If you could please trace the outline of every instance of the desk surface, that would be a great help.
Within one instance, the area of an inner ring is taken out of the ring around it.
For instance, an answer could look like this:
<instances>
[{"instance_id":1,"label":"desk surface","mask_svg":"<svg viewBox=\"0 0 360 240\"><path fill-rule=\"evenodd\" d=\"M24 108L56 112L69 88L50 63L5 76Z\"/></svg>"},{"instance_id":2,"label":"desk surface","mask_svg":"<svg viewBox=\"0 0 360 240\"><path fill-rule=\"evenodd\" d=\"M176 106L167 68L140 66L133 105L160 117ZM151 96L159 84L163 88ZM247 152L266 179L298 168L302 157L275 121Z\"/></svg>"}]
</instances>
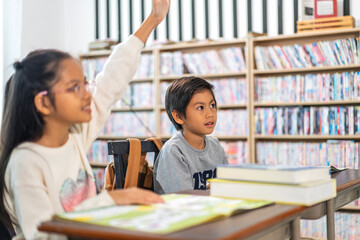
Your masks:
<instances>
[{"instance_id":1,"label":"desk surface","mask_svg":"<svg viewBox=\"0 0 360 240\"><path fill-rule=\"evenodd\" d=\"M88 237L106 239L124 239L128 238L135 239L233 239L235 238L240 239L249 237L278 225L283 225L292 220L304 209L304 207L298 206L282 205L276 204L251 211L224 219L197 226L180 231L165 235L161 235L137 232L107 227L76 223L57 221L51 221L45 222L40 225L39 230L61 233L75 237Z\"/></svg>"},{"instance_id":2,"label":"desk surface","mask_svg":"<svg viewBox=\"0 0 360 240\"><path fill-rule=\"evenodd\" d=\"M235 239L233 238L243 239L255 236L281 225L285 225L313 207L296 206L276 204L270 206L250 211L221 220L208 223L165 235L160 235L137 232L107 227L76 223L57 221L54 220L41 223L38 230L50 232L66 234L68 236L76 237L110 239L200 239ZM337 182L337 192L344 192L348 189L354 187L359 187L360 181L360 170L345 170L332 175L332 178L336 178ZM200 194L208 194L208 192L202 191ZM199 194L198 192L194 194Z\"/></svg>"}]
</instances>

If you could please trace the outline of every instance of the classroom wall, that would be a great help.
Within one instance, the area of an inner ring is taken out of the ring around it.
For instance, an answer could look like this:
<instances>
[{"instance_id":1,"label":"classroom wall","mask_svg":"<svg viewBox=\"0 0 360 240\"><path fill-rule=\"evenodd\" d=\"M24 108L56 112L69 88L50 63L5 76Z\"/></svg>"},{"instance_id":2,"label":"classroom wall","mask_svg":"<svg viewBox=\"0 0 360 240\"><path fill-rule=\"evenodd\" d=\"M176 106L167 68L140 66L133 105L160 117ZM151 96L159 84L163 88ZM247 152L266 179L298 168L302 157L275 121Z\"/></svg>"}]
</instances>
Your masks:
<instances>
[{"instance_id":1,"label":"classroom wall","mask_svg":"<svg viewBox=\"0 0 360 240\"><path fill-rule=\"evenodd\" d=\"M76 57L81 52L86 51L88 42L93 40L94 24L93 1L83 0L54 0L50 1L46 0L12 0L3 2L4 36L3 41L4 45L3 60L3 74L1 75L5 81L10 77L13 72L11 63L23 57L32 50L40 48L55 48L73 53Z\"/></svg>"}]
</instances>

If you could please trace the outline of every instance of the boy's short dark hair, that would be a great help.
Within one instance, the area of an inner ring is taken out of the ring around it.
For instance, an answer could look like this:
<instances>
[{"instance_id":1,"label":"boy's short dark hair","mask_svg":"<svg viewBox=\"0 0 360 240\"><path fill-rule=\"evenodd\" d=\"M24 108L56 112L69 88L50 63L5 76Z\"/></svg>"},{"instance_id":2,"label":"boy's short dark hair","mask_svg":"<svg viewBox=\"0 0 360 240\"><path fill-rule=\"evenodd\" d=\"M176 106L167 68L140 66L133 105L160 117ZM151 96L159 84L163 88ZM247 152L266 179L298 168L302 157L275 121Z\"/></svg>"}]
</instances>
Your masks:
<instances>
[{"instance_id":1,"label":"boy's short dark hair","mask_svg":"<svg viewBox=\"0 0 360 240\"><path fill-rule=\"evenodd\" d=\"M175 121L172 115L172 111L175 110L182 116L185 118L186 108L194 94L203 90L210 90L214 98L216 105L216 100L213 91L214 86L204 79L197 77L191 76L189 77L184 77L176 80L171 83L167 90L165 98L165 107L169 118L174 125L177 130L182 130L182 126Z\"/></svg>"}]
</instances>

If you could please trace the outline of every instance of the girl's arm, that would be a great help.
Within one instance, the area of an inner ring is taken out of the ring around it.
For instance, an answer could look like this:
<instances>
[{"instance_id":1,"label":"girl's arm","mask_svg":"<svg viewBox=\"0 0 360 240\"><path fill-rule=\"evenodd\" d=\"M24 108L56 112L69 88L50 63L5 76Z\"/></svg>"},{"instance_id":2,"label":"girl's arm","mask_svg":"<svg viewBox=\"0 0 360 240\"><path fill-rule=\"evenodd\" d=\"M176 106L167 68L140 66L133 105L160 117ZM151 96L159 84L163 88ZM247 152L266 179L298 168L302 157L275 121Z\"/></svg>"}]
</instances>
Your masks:
<instances>
[{"instance_id":1,"label":"girl's arm","mask_svg":"<svg viewBox=\"0 0 360 240\"><path fill-rule=\"evenodd\" d=\"M123 96L128 86L129 81L133 78L139 63L141 51L150 34L153 30L164 18L169 10L170 0L153 0L153 8L151 13L137 31L126 41L118 45L110 56L106 63L102 72L98 74L96 81L98 86L91 108L92 108L92 120L87 124L83 124L81 130L76 132L82 132L82 141L86 151L91 145L96 138L103 127L111 112L111 106ZM121 121L117 124L123 124Z\"/></svg>"},{"instance_id":2,"label":"girl's arm","mask_svg":"<svg viewBox=\"0 0 360 240\"><path fill-rule=\"evenodd\" d=\"M159 24L160 24L167 14L169 9L170 4L170 0L153 0L153 4L152 11L148 18L146 19L140 27L134 34L137 37L145 44L149 36L155 27Z\"/></svg>"}]
</instances>

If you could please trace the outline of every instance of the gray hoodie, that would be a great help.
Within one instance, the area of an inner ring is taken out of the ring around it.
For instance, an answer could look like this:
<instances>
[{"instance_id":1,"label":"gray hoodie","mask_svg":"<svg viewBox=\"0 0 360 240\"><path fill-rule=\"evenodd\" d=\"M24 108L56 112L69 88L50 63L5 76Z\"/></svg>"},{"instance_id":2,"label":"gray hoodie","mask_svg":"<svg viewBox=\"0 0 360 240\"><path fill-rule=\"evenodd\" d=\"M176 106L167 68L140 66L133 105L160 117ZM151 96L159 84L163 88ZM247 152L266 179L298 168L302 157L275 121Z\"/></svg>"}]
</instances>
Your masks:
<instances>
[{"instance_id":1,"label":"gray hoodie","mask_svg":"<svg viewBox=\"0 0 360 240\"><path fill-rule=\"evenodd\" d=\"M227 158L223 149L219 142L216 138L209 136L205 136L205 148L201 150L198 150L194 148L186 141L181 132L177 132L173 137L164 144L156 160L154 167L154 188L155 192L160 194L192 189L206 189L206 180L212 178L216 177L216 166L220 164L228 164Z\"/></svg>"}]
</instances>

